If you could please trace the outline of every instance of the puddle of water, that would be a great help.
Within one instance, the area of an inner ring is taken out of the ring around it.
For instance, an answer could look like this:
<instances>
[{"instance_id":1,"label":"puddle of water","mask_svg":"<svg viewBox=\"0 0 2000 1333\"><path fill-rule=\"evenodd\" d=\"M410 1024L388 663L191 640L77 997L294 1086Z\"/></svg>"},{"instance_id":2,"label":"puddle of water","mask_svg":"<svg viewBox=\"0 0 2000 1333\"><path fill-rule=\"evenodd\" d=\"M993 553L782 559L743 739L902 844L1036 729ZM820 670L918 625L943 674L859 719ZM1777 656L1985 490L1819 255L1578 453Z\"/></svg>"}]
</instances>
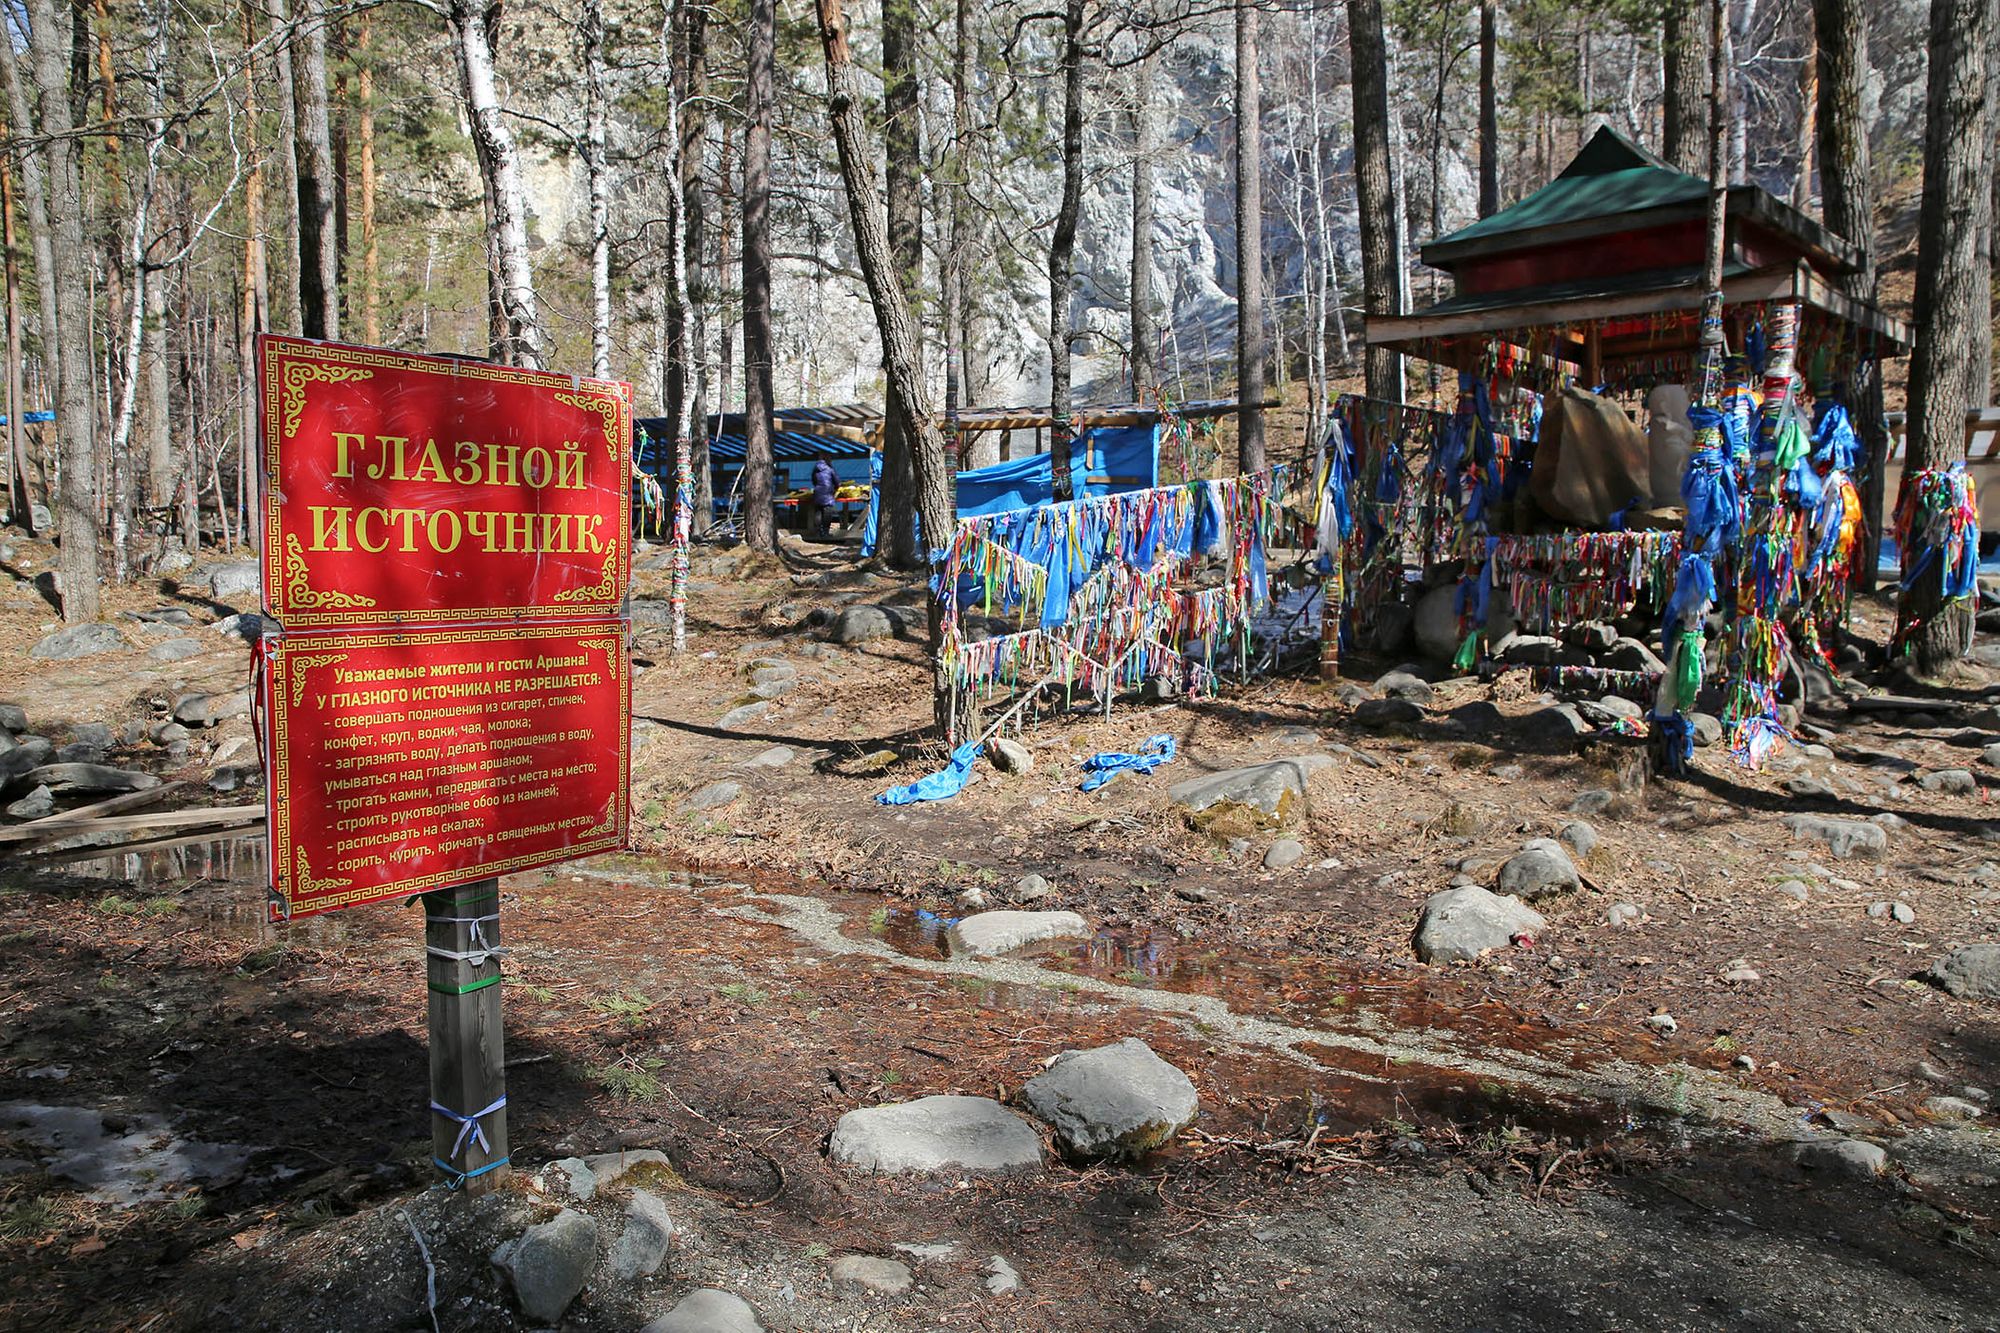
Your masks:
<instances>
[{"instance_id":1,"label":"puddle of water","mask_svg":"<svg viewBox=\"0 0 2000 1333\"><path fill-rule=\"evenodd\" d=\"M137 886L183 884L193 879L262 884L269 882L266 867L266 838L261 834L253 837L226 837L179 846L135 852L120 852L96 858L74 861L64 866L64 872L84 877L122 881Z\"/></svg>"},{"instance_id":2,"label":"puddle of water","mask_svg":"<svg viewBox=\"0 0 2000 1333\"><path fill-rule=\"evenodd\" d=\"M151 1114L112 1119L91 1108L15 1103L0 1106L0 1125L44 1151L43 1165L50 1174L86 1186L90 1198L122 1206L162 1200L180 1192L186 1184L221 1185L239 1178L253 1151L249 1148L176 1138L163 1118Z\"/></svg>"}]
</instances>

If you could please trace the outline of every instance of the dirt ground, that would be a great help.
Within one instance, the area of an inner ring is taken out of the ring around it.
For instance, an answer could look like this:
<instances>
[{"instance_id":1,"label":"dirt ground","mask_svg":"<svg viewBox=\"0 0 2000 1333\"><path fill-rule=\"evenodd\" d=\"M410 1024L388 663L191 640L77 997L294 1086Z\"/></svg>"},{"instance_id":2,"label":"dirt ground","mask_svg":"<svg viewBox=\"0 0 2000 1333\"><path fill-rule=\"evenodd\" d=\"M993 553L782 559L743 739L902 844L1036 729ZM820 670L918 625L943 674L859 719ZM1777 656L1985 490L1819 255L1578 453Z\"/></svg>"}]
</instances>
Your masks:
<instances>
[{"instance_id":1,"label":"dirt ground","mask_svg":"<svg viewBox=\"0 0 2000 1333\"><path fill-rule=\"evenodd\" d=\"M563 1321L573 1329L636 1329L698 1285L736 1291L771 1328L1993 1327L2000 1156L1982 1125L1941 1119L1924 1101L2000 1079L1993 1003L1953 1000L1916 976L1949 947L1993 940L2000 867L1979 746L2000 739L1983 665L1967 669L1918 725L1827 704L1809 711L1818 750L1748 774L1707 748L1686 782L1648 781L1628 747L1537 741L1518 722L1542 704L1521 676L1442 682L1421 723L1392 735L1358 729L1344 687L1280 678L1191 703L1055 713L1026 730L1034 771L982 779L946 804L885 808L874 795L938 766L918 645L894 638L837 647L806 626L849 602L912 602L916 592L830 548L789 548L782 562L698 556L686 657L668 651L662 568L637 576L633 853L509 878L503 900L512 1180L477 1202L442 1192L429 1165L422 940L414 909L368 906L284 928L264 925L258 849L245 843L52 871L0 870L0 1327L525 1328L486 1255L567 1201L615 1237L631 1180L575 1206L542 1165L569 1154L658 1147L672 1163L636 1178L666 1199L678 1232L661 1274L623 1283L600 1271ZM826 1160L826 1136L846 1109L947 1091L1010 1099L1051 1055L1138 1035L1195 1080L1203 1115L1172 1148L1132 1167L1075 1166L1051 1152L1041 1174L1001 1179L860 1177ZM48 552L20 542L0 586L0 694L56 740L73 724L155 720L179 693L235 688L250 668L242 642L200 627L201 654L168 664L147 656L162 635L125 620L131 650L48 665L24 653L56 624L30 583ZM1420 965L1409 939L1423 900L1462 870L1485 883L1525 838L1559 830L1579 794L1609 790L1582 890L1546 904L1547 934L1474 965ZM1312 775L1297 867L1263 870L1267 834L1234 849L1191 828L1165 797L1173 781L1244 762L1317 750L1336 757ZM114 1137L162 1125L207 1174L139 1163L144 1201L121 1206L54 1171L19 1107L84 1108ZM940 935L970 889L999 907L1031 871L1098 932L1080 947L988 962L947 958ZM1899 818L1879 859L1836 860L1779 822L1790 811ZM1793 1141L1845 1132L1886 1144L1893 1167L1880 1182L1839 1182L1791 1163ZM1077 761L1165 731L1179 743L1173 763L1082 795ZM248 737L240 720L200 734L181 772L145 742L115 760L186 778L204 803L259 799L205 788L216 750ZM836 1288L829 1263L854 1252L905 1258L918 1285L898 1298ZM796 666L797 682L749 722L721 728L763 658ZM115 611L181 604L208 621L227 609L159 584L112 595ZM1973 795L1927 791L1909 777L1954 766L1982 774ZM984 1284L992 1256L1017 1269L1025 1290L997 1297ZM1884 607L1860 601L1858 640L1880 646ZM736 798L694 811L687 798L723 780ZM1907 903L1913 921L1868 915L1880 902ZM1397 663L1350 661L1361 685ZM1800 776L1826 783L1830 797L1791 795ZM1644 914L1611 926L1614 902Z\"/></svg>"}]
</instances>

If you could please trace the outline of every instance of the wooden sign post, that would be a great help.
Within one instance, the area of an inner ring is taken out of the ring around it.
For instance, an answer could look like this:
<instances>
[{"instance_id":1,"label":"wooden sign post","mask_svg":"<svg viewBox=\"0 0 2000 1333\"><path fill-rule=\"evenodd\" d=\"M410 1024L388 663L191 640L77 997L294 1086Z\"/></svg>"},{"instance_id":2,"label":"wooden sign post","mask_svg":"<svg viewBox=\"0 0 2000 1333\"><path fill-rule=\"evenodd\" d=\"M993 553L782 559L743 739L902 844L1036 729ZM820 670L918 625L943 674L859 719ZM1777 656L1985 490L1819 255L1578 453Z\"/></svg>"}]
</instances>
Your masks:
<instances>
[{"instance_id":1,"label":"wooden sign post","mask_svg":"<svg viewBox=\"0 0 2000 1333\"><path fill-rule=\"evenodd\" d=\"M625 610L630 564L631 388L622 383L264 335L259 344L264 518L263 607L273 623L260 652L273 916L278 920L419 895L424 902L433 1162L450 1188L484 1194L506 1176L509 1154L501 1000L500 875L625 847L629 824L630 703Z\"/></svg>"}]
</instances>

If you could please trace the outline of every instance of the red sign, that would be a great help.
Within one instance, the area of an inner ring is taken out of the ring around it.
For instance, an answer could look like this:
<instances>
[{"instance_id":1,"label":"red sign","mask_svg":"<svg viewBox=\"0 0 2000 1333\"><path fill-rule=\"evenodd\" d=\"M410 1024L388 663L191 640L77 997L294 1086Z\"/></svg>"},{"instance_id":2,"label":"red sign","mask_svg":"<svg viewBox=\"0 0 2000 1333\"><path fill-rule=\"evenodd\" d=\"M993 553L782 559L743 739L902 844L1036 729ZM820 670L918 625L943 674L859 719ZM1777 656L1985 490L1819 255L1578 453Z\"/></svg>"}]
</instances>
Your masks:
<instances>
[{"instance_id":1,"label":"red sign","mask_svg":"<svg viewBox=\"0 0 2000 1333\"><path fill-rule=\"evenodd\" d=\"M582 626L311 634L281 639L267 656L266 699L271 766L269 835L278 917L294 917L475 880L625 846L627 836L630 708L623 621Z\"/></svg>"},{"instance_id":2,"label":"red sign","mask_svg":"<svg viewBox=\"0 0 2000 1333\"><path fill-rule=\"evenodd\" d=\"M437 357L264 335L259 341L265 470L265 608L288 629L579 618L617 614L629 574L631 395L630 385Z\"/></svg>"}]
</instances>

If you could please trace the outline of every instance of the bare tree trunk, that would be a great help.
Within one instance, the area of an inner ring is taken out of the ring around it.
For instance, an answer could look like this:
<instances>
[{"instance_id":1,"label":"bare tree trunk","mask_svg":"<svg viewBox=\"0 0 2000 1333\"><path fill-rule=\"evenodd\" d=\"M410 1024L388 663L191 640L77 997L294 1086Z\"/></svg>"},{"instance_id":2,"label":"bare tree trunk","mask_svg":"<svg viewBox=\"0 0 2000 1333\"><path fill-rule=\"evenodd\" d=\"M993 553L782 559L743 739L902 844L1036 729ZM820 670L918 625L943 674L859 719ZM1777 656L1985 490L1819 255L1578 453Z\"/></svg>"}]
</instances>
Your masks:
<instances>
[{"instance_id":1,"label":"bare tree trunk","mask_svg":"<svg viewBox=\"0 0 2000 1333\"><path fill-rule=\"evenodd\" d=\"M1990 51L1986 73L1988 132L1982 136L1982 156L1977 179L1989 182L1989 188L1977 192L1974 269L1980 293L1976 306L1976 322L1971 339L1972 405L1981 407L1992 402L1993 352L1993 293L1992 276L1994 264L1993 232L1996 194L2000 194L2000 186L1990 185L2000 164L2000 147L1994 142L2000 135L2000 114L1994 110L1995 99L2000 99L2000 42L1989 43Z\"/></svg>"},{"instance_id":2,"label":"bare tree trunk","mask_svg":"<svg viewBox=\"0 0 2000 1333\"><path fill-rule=\"evenodd\" d=\"M301 225L299 211L299 175L293 146L296 142L298 121L295 92L293 44L288 35L291 24L288 0L265 0L271 29L278 38L274 45L274 83L278 121L273 159L279 168L277 198L283 211L283 229L276 268L280 284L277 326L294 335L302 334L301 247Z\"/></svg>"},{"instance_id":3,"label":"bare tree trunk","mask_svg":"<svg viewBox=\"0 0 2000 1333\"><path fill-rule=\"evenodd\" d=\"M1061 58L1064 83L1063 124L1061 150L1063 179L1061 199L1052 231L1049 264L1049 319L1047 336L1051 363L1051 416L1050 449L1053 499L1059 502L1074 499L1071 471L1073 424L1070 303L1075 274L1074 249L1081 199L1083 95L1081 38L1084 20L1084 0L1066 0Z\"/></svg>"},{"instance_id":4,"label":"bare tree trunk","mask_svg":"<svg viewBox=\"0 0 2000 1333\"><path fill-rule=\"evenodd\" d=\"M18 152L30 243L37 283L38 317L44 380L60 384L60 344L57 337L54 312L58 309L52 241L53 229L49 221L47 184L40 155L24 149ZM0 43L0 75L5 78L11 121L26 135L35 124L11 43Z\"/></svg>"},{"instance_id":5,"label":"bare tree trunk","mask_svg":"<svg viewBox=\"0 0 2000 1333\"><path fill-rule=\"evenodd\" d=\"M1479 68L1479 190L1478 213L1481 218L1493 215L1500 207L1497 93L1497 0L1480 0Z\"/></svg>"},{"instance_id":6,"label":"bare tree trunk","mask_svg":"<svg viewBox=\"0 0 2000 1333\"><path fill-rule=\"evenodd\" d=\"M702 198L702 169L707 147L707 116L702 101L707 95L706 56L706 8L697 4L684 6L675 0L684 36L679 70L683 91L680 108L682 264L686 278L684 296L690 315L680 336L686 340L681 390L688 397L690 456L694 488L693 533L704 534L711 528L713 514L709 419L709 307L726 285L721 276L711 285L705 261L705 209ZM725 220L720 232L726 237L729 229Z\"/></svg>"},{"instance_id":7,"label":"bare tree trunk","mask_svg":"<svg viewBox=\"0 0 2000 1333\"><path fill-rule=\"evenodd\" d=\"M920 127L916 0L885 0L882 11L882 35L885 121L884 132L887 235L897 264L900 287L911 306L912 329L917 333L917 374L922 377L922 323L917 311L923 292L922 150ZM915 570L921 563L915 508L913 457L914 439L904 431L897 387L893 379L887 384L883 444L883 496L880 538L892 567ZM922 538L924 547L937 546L939 534L926 529Z\"/></svg>"},{"instance_id":8,"label":"bare tree trunk","mask_svg":"<svg viewBox=\"0 0 2000 1333\"><path fill-rule=\"evenodd\" d=\"M906 436L912 440L919 515L933 550L943 546L953 528L945 443L932 414L919 368L916 334L883 221L874 204L867 138L839 0L816 0L826 64L829 108L860 262L877 319L888 377L895 383ZM943 655L942 602L934 593L929 600L929 646L932 659L934 720L941 732L948 727L950 688L949 666Z\"/></svg>"},{"instance_id":9,"label":"bare tree trunk","mask_svg":"<svg viewBox=\"0 0 2000 1333\"><path fill-rule=\"evenodd\" d=\"M1973 405L1970 354L1973 337L1990 337L1990 269L1974 267L1978 199L1990 186L1979 174L1988 150L1987 71L1997 0L1933 0L1930 16L1925 152L1913 325L1919 332L1910 363L1909 444L1903 482L1905 502L1922 474L1964 463L1966 411ZM1969 649L1973 599L1960 598L1947 605L1943 596L1942 551L1904 551L1906 577L1926 554L1931 564L1899 598L1897 640L1909 650L1919 673L1931 674Z\"/></svg>"},{"instance_id":10,"label":"bare tree trunk","mask_svg":"<svg viewBox=\"0 0 2000 1333\"><path fill-rule=\"evenodd\" d=\"M7 440L11 496L10 506L16 522L31 536L35 536L34 503L22 418L25 405L22 371L21 308L17 241L14 216L14 176L11 166L0 161L0 222L4 222L4 248L7 352L6 385Z\"/></svg>"},{"instance_id":11,"label":"bare tree trunk","mask_svg":"<svg viewBox=\"0 0 2000 1333\"><path fill-rule=\"evenodd\" d=\"M1664 65L1662 157L1678 170L1692 175L1705 176L1706 92L1709 66L1706 12L1703 6L1669 2L1663 7L1664 29Z\"/></svg>"},{"instance_id":12,"label":"bare tree trunk","mask_svg":"<svg viewBox=\"0 0 2000 1333\"><path fill-rule=\"evenodd\" d=\"M945 415L952 421L968 404L970 359L968 345L967 278L970 262L971 233L968 202L972 156L971 95L974 76L975 39L972 32L970 0L954 0L954 42L951 86L953 109L953 148L948 200L949 213L947 246L941 279L945 349ZM972 466L983 466L992 459L975 458Z\"/></svg>"},{"instance_id":13,"label":"bare tree trunk","mask_svg":"<svg viewBox=\"0 0 2000 1333\"><path fill-rule=\"evenodd\" d=\"M450 18L474 143L489 204L488 235L497 259L500 302L506 325L500 359L507 364L532 368L543 366L544 340L528 252L526 208L515 142L499 105L485 0L451 0Z\"/></svg>"},{"instance_id":14,"label":"bare tree trunk","mask_svg":"<svg viewBox=\"0 0 2000 1333\"><path fill-rule=\"evenodd\" d=\"M33 126L43 139L32 151L44 162L55 302L44 315L59 350L56 424L61 446L61 473L57 509L62 615L67 624L96 620L99 613L99 524L93 486L96 475L96 419L91 380L90 258L85 237L80 142L71 136L75 123L70 96L68 60L70 31L59 24L54 0L26 0L28 51L32 63L39 115Z\"/></svg>"},{"instance_id":15,"label":"bare tree trunk","mask_svg":"<svg viewBox=\"0 0 2000 1333\"><path fill-rule=\"evenodd\" d=\"M609 212L609 182L606 158L607 136L604 79L604 22L602 0L584 0L580 25L585 70L586 106L583 151L588 184L591 255L593 376L605 380L611 379L611 302ZM675 152L679 149L676 125Z\"/></svg>"},{"instance_id":16,"label":"bare tree trunk","mask_svg":"<svg viewBox=\"0 0 2000 1333\"><path fill-rule=\"evenodd\" d=\"M775 51L775 0L750 0L743 198L742 268L746 431L746 462L741 491L745 508L745 535L749 547L766 552L776 550L775 517L772 504L772 383L773 359L770 302L770 161Z\"/></svg>"},{"instance_id":17,"label":"bare tree trunk","mask_svg":"<svg viewBox=\"0 0 2000 1333\"><path fill-rule=\"evenodd\" d=\"M336 214L337 185L332 155L327 88L327 53L324 0L300 0L300 22L292 58L296 130L292 145L296 164L299 229L301 324L303 337L331 339L339 338L339 253Z\"/></svg>"},{"instance_id":18,"label":"bare tree trunk","mask_svg":"<svg viewBox=\"0 0 2000 1333\"><path fill-rule=\"evenodd\" d=\"M1157 298L1154 288L1156 185L1154 162L1155 112L1153 105L1157 52L1150 52L1137 63L1132 115L1133 157L1131 195L1131 250L1128 294L1131 390L1135 402L1158 400L1161 385L1157 356L1158 336L1154 321L1154 309Z\"/></svg>"},{"instance_id":19,"label":"bare tree trunk","mask_svg":"<svg viewBox=\"0 0 2000 1333\"><path fill-rule=\"evenodd\" d=\"M1264 324L1262 168L1261 155L1261 93L1258 74L1258 12L1252 3L1238 0L1235 7L1236 235L1238 274L1238 468L1241 473L1261 472L1266 465L1263 408L1268 343Z\"/></svg>"},{"instance_id":20,"label":"bare tree trunk","mask_svg":"<svg viewBox=\"0 0 2000 1333\"><path fill-rule=\"evenodd\" d=\"M1362 248L1365 311L1371 315L1401 311L1404 276L1398 258L1397 235L1401 206L1393 186L1389 116L1387 59L1380 0L1348 0L1354 114L1355 168ZM1371 397L1393 401L1402 399L1402 358L1390 350L1371 347L1367 353L1367 388Z\"/></svg>"},{"instance_id":21,"label":"bare tree trunk","mask_svg":"<svg viewBox=\"0 0 2000 1333\"><path fill-rule=\"evenodd\" d=\"M269 324L268 279L264 234L262 158L258 146L256 88L256 62L250 54L256 40L251 5L246 0L242 8L242 33L245 51L245 132L247 157L251 164L245 186L246 220L243 253L241 307L238 333L239 381L242 386L238 450L237 508L247 514L253 496L259 422L257 396L247 389L256 383L255 339ZM198 494L199 479L192 460L184 484L190 499L187 508L193 519L182 526L188 554L200 555L199 506L191 498ZM253 551L261 547L261 524L247 521L245 527ZM221 491L218 477L218 507L226 521L229 506Z\"/></svg>"},{"instance_id":22,"label":"bare tree trunk","mask_svg":"<svg viewBox=\"0 0 2000 1333\"><path fill-rule=\"evenodd\" d=\"M1748 143L1748 80L1749 40L1756 16L1757 0L1733 0L1733 11L1727 39L1728 45L1726 56L1731 65L1730 150L1730 179L1734 182L1749 180Z\"/></svg>"},{"instance_id":23,"label":"bare tree trunk","mask_svg":"<svg viewBox=\"0 0 2000 1333\"><path fill-rule=\"evenodd\" d=\"M380 256L377 229L377 181L372 60L372 23L365 12L359 19L356 42L359 160L359 201L362 254L362 340L371 346L381 341L380 316Z\"/></svg>"}]
</instances>

